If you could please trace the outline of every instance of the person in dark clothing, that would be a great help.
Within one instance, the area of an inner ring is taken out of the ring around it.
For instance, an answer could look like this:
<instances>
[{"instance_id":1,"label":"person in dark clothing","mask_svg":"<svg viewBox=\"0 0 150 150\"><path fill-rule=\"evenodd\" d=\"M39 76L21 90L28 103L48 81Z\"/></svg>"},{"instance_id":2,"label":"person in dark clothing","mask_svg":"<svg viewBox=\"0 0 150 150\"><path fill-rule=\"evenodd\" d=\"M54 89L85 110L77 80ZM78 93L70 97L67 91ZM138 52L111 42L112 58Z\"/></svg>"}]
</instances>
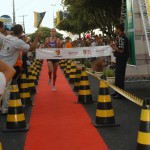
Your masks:
<instances>
[{"instance_id":1,"label":"person in dark clothing","mask_svg":"<svg viewBox=\"0 0 150 150\"><path fill-rule=\"evenodd\" d=\"M128 40L124 32L124 24L120 24L116 26L116 31L115 31L118 37L117 38L116 43L113 43L109 45L112 47L114 55L116 57L116 61L115 78L115 85L121 89L125 90L124 89L124 83L125 77L126 65L128 60L129 54L128 44ZM124 98L123 96L116 92L112 94L110 95L112 95L114 99L120 99Z\"/></svg>"}]
</instances>

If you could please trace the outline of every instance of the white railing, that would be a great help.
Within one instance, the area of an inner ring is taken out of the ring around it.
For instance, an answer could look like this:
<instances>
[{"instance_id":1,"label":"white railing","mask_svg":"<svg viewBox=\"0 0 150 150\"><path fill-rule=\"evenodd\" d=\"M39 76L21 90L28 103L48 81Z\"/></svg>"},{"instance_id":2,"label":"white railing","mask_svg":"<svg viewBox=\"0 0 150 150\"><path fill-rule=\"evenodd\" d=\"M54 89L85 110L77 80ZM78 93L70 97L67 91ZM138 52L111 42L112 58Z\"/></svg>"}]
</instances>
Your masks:
<instances>
[{"instance_id":1,"label":"white railing","mask_svg":"<svg viewBox=\"0 0 150 150\"><path fill-rule=\"evenodd\" d=\"M143 24L145 35L147 47L148 49L149 55L150 57L150 26L148 16L148 10L146 6L146 0L138 0L141 14Z\"/></svg>"}]
</instances>

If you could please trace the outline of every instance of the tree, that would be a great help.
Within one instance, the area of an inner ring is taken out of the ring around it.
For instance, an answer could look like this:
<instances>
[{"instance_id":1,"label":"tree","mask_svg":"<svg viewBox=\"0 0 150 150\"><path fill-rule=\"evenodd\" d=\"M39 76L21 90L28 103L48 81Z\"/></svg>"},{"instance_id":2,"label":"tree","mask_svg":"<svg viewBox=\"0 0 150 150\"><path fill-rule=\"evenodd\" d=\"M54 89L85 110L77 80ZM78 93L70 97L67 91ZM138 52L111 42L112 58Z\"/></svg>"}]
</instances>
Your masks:
<instances>
[{"instance_id":1,"label":"tree","mask_svg":"<svg viewBox=\"0 0 150 150\"><path fill-rule=\"evenodd\" d=\"M68 17L65 19L65 23L63 23L63 21L59 24L58 29L62 28L65 30L70 30L70 32L80 33L92 30L93 29L98 28L104 33L110 36L113 34L114 30L114 26L119 23L120 19L121 9L121 0L104 0L62 0L62 3L66 9L68 13ZM66 28L69 26L71 28ZM76 27L76 32L75 30Z\"/></svg>"}]
</instances>

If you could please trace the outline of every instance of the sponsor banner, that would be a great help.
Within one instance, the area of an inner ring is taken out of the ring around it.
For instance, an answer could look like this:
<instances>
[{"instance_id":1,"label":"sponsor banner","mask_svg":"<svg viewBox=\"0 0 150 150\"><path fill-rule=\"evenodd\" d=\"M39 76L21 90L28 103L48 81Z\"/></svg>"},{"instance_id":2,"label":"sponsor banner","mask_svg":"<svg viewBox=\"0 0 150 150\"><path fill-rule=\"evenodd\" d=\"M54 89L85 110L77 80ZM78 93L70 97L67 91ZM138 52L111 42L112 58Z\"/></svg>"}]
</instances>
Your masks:
<instances>
[{"instance_id":1,"label":"sponsor banner","mask_svg":"<svg viewBox=\"0 0 150 150\"><path fill-rule=\"evenodd\" d=\"M135 42L134 27L134 17L133 4L133 0L126 0L126 34L128 38L129 42L129 53L130 51L129 55L129 59L128 63L134 65L136 65L135 49Z\"/></svg>"},{"instance_id":2,"label":"sponsor banner","mask_svg":"<svg viewBox=\"0 0 150 150\"><path fill-rule=\"evenodd\" d=\"M98 57L111 56L112 50L113 49L109 46L96 46L94 47L84 47L68 48L46 48L36 49L36 59L70 59L85 58Z\"/></svg>"}]
</instances>

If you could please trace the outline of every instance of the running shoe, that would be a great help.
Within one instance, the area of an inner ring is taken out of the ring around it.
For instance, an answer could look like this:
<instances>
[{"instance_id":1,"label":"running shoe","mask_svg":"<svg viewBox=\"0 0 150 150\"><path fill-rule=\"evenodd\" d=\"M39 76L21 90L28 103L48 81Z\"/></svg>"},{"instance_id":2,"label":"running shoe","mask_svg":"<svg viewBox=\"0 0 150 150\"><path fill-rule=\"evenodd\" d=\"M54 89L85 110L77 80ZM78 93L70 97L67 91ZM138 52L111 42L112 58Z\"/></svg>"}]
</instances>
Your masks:
<instances>
[{"instance_id":1,"label":"running shoe","mask_svg":"<svg viewBox=\"0 0 150 150\"><path fill-rule=\"evenodd\" d=\"M56 91L56 86L54 85L53 84L52 91Z\"/></svg>"},{"instance_id":2,"label":"running shoe","mask_svg":"<svg viewBox=\"0 0 150 150\"><path fill-rule=\"evenodd\" d=\"M49 79L48 84L49 86L51 83L51 79Z\"/></svg>"}]
</instances>

